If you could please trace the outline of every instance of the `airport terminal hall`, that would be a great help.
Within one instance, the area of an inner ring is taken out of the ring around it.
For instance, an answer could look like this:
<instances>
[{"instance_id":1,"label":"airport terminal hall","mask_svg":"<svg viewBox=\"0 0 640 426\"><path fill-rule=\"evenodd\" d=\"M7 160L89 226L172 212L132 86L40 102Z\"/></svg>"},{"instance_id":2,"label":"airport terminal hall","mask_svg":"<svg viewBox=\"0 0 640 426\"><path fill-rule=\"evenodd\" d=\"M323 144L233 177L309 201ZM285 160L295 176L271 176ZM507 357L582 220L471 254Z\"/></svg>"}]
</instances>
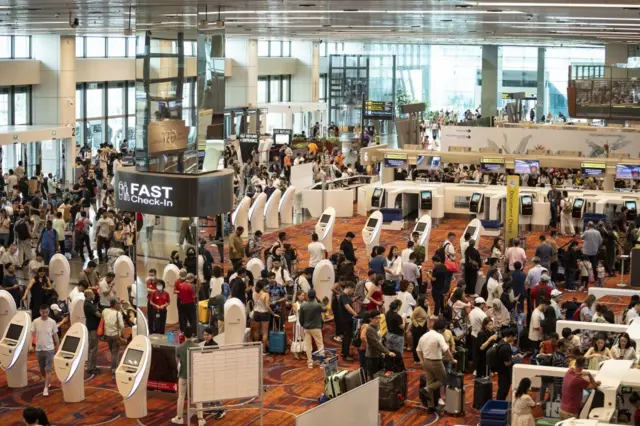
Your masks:
<instances>
[{"instance_id":1,"label":"airport terminal hall","mask_svg":"<svg viewBox=\"0 0 640 426\"><path fill-rule=\"evenodd\" d=\"M640 0L469 1L465 0L0 0L0 422L2 426L433 426L640 426Z\"/></svg>"}]
</instances>

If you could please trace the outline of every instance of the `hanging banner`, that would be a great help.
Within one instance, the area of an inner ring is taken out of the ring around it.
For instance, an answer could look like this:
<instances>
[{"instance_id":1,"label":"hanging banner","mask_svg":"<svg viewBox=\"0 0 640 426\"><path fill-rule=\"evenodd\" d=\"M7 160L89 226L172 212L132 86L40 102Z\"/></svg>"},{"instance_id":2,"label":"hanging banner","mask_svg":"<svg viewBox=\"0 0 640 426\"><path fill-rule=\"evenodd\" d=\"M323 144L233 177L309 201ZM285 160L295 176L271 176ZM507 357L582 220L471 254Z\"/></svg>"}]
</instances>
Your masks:
<instances>
[{"instance_id":1,"label":"hanging banner","mask_svg":"<svg viewBox=\"0 0 640 426\"><path fill-rule=\"evenodd\" d=\"M507 176L506 210L505 233L505 238L506 242L505 246L508 246L510 240L518 237L519 219L519 176Z\"/></svg>"}]
</instances>

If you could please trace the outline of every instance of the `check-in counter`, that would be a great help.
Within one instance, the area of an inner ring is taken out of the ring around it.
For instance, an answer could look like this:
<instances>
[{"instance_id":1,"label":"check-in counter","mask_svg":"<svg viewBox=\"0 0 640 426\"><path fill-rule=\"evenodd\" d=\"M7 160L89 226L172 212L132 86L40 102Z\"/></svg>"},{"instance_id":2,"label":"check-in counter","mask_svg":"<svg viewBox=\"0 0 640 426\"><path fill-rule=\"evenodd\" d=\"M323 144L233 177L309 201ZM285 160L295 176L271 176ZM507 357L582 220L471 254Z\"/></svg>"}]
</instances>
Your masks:
<instances>
[{"instance_id":1,"label":"check-in counter","mask_svg":"<svg viewBox=\"0 0 640 426\"><path fill-rule=\"evenodd\" d=\"M324 208L333 207L336 211L336 217L353 217L353 205L356 198L360 196L358 189L363 186L370 184L375 178L371 176L355 176L346 178L334 180L326 183L324 193L325 199ZM322 183L318 183L311 187L302 191L302 206L308 210L311 217L315 218L319 218L323 212L322 193Z\"/></svg>"}]
</instances>

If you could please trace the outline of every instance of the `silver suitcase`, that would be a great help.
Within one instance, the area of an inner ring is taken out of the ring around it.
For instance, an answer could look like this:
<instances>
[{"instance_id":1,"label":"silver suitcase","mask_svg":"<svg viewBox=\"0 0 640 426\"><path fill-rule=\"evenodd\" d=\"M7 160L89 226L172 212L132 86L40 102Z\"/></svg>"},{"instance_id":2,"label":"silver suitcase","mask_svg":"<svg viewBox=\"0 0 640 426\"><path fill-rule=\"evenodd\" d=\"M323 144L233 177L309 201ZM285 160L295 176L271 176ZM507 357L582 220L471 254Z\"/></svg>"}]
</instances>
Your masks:
<instances>
[{"instance_id":1,"label":"silver suitcase","mask_svg":"<svg viewBox=\"0 0 640 426\"><path fill-rule=\"evenodd\" d=\"M464 389L458 389L448 386L446 388L445 402L445 406L444 411L448 414L454 416L462 416L464 413Z\"/></svg>"}]
</instances>

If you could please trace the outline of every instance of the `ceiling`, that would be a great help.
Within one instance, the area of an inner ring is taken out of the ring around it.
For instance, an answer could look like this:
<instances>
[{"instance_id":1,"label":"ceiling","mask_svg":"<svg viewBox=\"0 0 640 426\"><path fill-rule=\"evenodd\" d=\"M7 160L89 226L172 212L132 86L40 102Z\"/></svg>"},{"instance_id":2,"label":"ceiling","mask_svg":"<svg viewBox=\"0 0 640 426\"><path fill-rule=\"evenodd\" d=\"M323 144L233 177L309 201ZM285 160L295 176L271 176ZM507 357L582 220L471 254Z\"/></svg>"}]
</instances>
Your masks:
<instances>
[{"instance_id":1,"label":"ceiling","mask_svg":"<svg viewBox=\"0 0 640 426\"><path fill-rule=\"evenodd\" d=\"M208 20L211 28L218 17L218 7L225 22L227 35L259 38L333 40L352 40L378 42L457 44L598 45L613 42L640 43L640 1L622 0L606 3L602 0L558 1L533 1L393 0L253 0L246 1L226 0L197 1L193 0L141 0L135 1L111 0L0 0L0 34L41 34L45 33L91 35L123 34L124 29L130 27L135 30L161 28L171 30L182 28L197 30L199 21ZM69 27L69 13L80 22L77 29Z\"/></svg>"}]
</instances>

